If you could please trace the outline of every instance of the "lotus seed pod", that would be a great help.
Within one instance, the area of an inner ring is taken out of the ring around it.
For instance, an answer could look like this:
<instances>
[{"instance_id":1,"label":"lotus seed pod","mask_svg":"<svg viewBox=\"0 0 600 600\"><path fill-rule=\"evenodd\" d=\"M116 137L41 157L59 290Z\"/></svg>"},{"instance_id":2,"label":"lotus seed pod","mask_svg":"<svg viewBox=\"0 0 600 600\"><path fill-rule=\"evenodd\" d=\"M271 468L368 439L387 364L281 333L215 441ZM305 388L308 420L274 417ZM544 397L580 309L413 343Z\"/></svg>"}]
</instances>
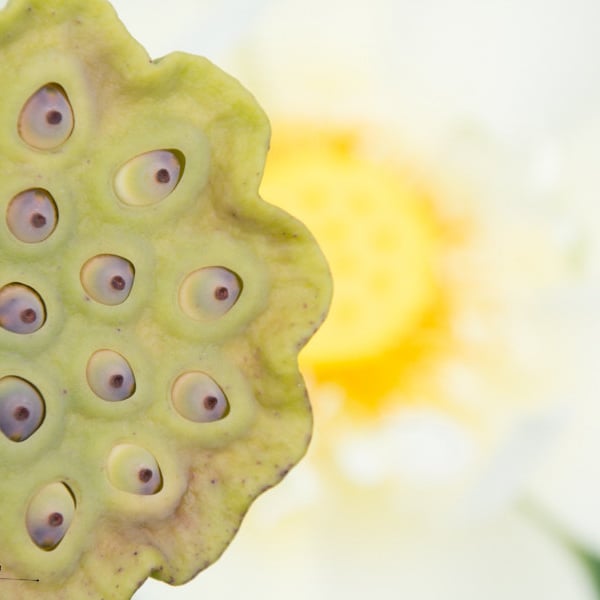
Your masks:
<instances>
[{"instance_id":1,"label":"lotus seed pod","mask_svg":"<svg viewBox=\"0 0 600 600\"><path fill-rule=\"evenodd\" d=\"M261 199L258 193L270 136L268 120L249 92L204 58L178 52L153 61L129 35L106 0L10 0L0 15L0 143L3 159L4 226L0 228L0 450L0 533L1 597L35 600L128 599L149 576L173 585L184 584L216 560L230 543L253 499L280 481L306 451L312 428L311 411L296 356L326 316L331 296L331 281L326 262L313 237L299 221Z\"/></svg>"},{"instance_id":2,"label":"lotus seed pod","mask_svg":"<svg viewBox=\"0 0 600 600\"><path fill-rule=\"evenodd\" d=\"M18 442L26 440L39 428L43 420L45 412L45 403L39 391L27 381L17 377L9 376L0 379L0 430L11 440Z\"/></svg>"}]
</instances>

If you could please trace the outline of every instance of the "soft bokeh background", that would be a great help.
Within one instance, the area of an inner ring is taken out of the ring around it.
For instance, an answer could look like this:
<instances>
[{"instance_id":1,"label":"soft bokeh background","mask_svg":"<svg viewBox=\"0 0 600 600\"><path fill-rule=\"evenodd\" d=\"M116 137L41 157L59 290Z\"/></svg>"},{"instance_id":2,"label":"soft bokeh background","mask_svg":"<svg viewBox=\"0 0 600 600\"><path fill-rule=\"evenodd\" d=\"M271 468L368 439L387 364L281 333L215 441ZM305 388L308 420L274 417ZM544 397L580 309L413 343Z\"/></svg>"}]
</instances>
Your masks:
<instances>
[{"instance_id":1,"label":"soft bokeh background","mask_svg":"<svg viewBox=\"0 0 600 600\"><path fill-rule=\"evenodd\" d=\"M134 36L156 57L177 49L207 56L251 89L272 119L273 141L261 194L300 217L312 228L330 261L337 287L330 319L301 356L315 410L315 439L305 460L281 484L256 501L235 541L219 562L181 589L150 581L135 594L136 600L207 598L406 598L412 600L531 599L572 600L600 598L595 575L600 542L600 411L596 391L599 284L598 252L600 171L600 4L592 0L437 0L411 1L265 0L113 0L113 4Z\"/></svg>"}]
</instances>

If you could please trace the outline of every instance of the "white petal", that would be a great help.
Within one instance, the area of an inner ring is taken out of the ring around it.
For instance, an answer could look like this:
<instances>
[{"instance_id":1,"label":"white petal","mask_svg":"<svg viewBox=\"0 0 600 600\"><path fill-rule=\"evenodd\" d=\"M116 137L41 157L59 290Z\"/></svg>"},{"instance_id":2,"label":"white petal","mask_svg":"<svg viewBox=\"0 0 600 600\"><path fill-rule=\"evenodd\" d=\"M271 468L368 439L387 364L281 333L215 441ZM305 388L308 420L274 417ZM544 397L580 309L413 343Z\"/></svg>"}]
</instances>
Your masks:
<instances>
[{"instance_id":1,"label":"white petal","mask_svg":"<svg viewBox=\"0 0 600 600\"><path fill-rule=\"evenodd\" d=\"M183 588L167 588L164 584L148 581L135 596L134 600L158 600L167 596L173 600L200 597L217 597L224 600L243 597L247 600L299 600L362 599L372 597L382 600L404 598L412 600L529 600L536 598L547 600L594 600L596 596L587 569L558 540L528 517L514 512L469 528L429 527L426 522L416 523L404 518L390 506L387 498L356 489L335 503L328 503L288 518L271 527L256 519L252 511L233 544L216 564Z\"/></svg>"}]
</instances>

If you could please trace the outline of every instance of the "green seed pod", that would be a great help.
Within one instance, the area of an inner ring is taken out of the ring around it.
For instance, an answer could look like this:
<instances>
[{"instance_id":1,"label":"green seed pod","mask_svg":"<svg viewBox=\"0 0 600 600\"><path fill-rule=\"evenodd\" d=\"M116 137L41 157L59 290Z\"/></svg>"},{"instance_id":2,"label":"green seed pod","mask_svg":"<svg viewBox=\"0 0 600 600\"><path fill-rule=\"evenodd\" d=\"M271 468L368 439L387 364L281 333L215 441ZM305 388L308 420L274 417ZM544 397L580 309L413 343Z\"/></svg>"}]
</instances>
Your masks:
<instances>
[{"instance_id":1,"label":"green seed pod","mask_svg":"<svg viewBox=\"0 0 600 600\"><path fill-rule=\"evenodd\" d=\"M4 279L0 284L0 436L0 560L3 576L13 579L3 595L26 600L101 598L127 600L148 576L176 585L185 583L217 559L229 544L251 502L263 491L278 483L306 451L312 429L311 410L297 362L297 354L325 318L331 295L330 271L312 236L300 222L260 198L258 191L269 143L269 121L249 91L204 58L178 52L153 61L129 35L106 0L10 0L0 15L0 148L4 163L0 199L4 202L5 220L0 229L0 253Z\"/></svg>"}]
</instances>

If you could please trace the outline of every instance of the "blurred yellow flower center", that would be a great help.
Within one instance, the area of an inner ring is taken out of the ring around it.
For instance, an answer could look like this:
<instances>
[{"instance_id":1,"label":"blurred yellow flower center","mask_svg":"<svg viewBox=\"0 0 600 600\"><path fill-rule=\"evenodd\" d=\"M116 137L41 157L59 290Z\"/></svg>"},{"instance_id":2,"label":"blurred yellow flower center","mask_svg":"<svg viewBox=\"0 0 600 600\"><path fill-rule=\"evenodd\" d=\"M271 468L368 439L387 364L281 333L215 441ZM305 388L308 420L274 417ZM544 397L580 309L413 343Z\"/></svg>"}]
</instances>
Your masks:
<instances>
[{"instance_id":1,"label":"blurred yellow flower center","mask_svg":"<svg viewBox=\"0 0 600 600\"><path fill-rule=\"evenodd\" d=\"M320 381L332 381L344 387L348 396L364 408L380 408L385 396L398 389L411 365L430 341L427 336L443 319L443 305L436 263L440 250L440 231L427 193L414 177L393 165L371 158L361 145L359 135L347 132L299 126L275 127L271 148L261 192L266 201L277 199L280 205L306 223L319 242L331 266L335 290L330 315L322 328L301 355L302 364Z\"/></svg>"}]
</instances>

